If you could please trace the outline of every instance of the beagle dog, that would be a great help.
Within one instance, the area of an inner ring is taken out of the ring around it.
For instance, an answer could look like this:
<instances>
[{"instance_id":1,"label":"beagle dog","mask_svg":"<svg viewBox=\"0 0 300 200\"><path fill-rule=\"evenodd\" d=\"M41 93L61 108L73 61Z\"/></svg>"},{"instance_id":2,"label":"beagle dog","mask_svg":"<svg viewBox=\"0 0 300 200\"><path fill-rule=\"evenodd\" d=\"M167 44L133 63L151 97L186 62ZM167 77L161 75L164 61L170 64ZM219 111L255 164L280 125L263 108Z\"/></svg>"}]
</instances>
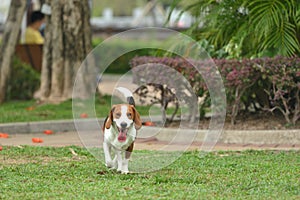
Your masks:
<instances>
[{"instance_id":1,"label":"beagle dog","mask_svg":"<svg viewBox=\"0 0 300 200\"><path fill-rule=\"evenodd\" d=\"M127 174L129 172L128 167L128 162L134 146L134 142L137 135L137 131L142 127L142 123L139 114L135 108L134 101L131 92L125 88L127 92L127 98L128 104L118 104L113 106L108 116L104 122L103 130L104 134L104 138L103 147L105 159L105 163L108 168L116 169L123 174ZM114 153L114 159L112 159L112 153Z\"/></svg>"}]
</instances>

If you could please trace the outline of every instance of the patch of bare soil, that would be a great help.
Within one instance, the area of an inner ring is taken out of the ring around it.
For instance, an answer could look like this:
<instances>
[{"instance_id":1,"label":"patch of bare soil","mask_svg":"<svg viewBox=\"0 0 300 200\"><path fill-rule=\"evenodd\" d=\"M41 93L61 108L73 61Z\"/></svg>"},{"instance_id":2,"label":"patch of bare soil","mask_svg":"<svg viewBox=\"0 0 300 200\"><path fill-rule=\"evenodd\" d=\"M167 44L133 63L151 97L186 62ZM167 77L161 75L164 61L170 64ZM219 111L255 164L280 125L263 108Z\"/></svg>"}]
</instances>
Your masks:
<instances>
[{"instance_id":1,"label":"patch of bare soil","mask_svg":"<svg viewBox=\"0 0 300 200\"><path fill-rule=\"evenodd\" d=\"M231 123L231 121L230 117L227 117L224 124L224 129L227 130L281 130L296 129L300 129L300 122L299 122L295 125L287 124L285 120L282 116L280 116L269 114L270 115L264 114L244 114L246 115L241 115L237 117L236 122L233 126ZM200 119L198 127L200 129L208 129L210 122L210 118L206 118L204 119ZM173 122L167 125L167 127L174 128L179 127L180 124L184 126L184 124L188 124L188 122L174 121Z\"/></svg>"}]
</instances>

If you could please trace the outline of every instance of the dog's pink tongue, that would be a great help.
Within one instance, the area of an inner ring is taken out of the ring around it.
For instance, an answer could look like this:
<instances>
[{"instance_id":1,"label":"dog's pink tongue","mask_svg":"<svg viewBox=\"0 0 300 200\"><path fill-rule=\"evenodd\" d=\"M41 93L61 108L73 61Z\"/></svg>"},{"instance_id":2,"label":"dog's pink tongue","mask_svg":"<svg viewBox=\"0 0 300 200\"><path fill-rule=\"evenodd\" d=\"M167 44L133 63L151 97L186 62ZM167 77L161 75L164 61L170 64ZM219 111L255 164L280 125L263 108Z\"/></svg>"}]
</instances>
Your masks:
<instances>
[{"instance_id":1,"label":"dog's pink tongue","mask_svg":"<svg viewBox=\"0 0 300 200\"><path fill-rule=\"evenodd\" d=\"M121 142L125 142L126 140L126 132L122 131L120 131L118 137L118 141Z\"/></svg>"}]
</instances>

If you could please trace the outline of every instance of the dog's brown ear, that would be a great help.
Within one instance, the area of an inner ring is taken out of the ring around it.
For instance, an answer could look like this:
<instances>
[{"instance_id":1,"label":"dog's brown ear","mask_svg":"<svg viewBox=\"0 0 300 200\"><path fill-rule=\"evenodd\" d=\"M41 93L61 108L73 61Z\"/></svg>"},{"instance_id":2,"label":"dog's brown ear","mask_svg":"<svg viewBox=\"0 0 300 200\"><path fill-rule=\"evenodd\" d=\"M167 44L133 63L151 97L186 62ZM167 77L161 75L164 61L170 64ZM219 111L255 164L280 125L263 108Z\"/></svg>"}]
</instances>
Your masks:
<instances>
[{"instance_id":1,"label":"dog's brown ear","mask_svg":"<svg viewBox=\"0 0 300 200\"><path fill-rule=\"evenodd\" d=\"M135 129L138 130L142 127L142 121L141 121L139 113L137 111L133 105L132 108L134 112L134 116L133 121L134 121Z\"/></svg>"},{"instance_id":2,"label":"dog's brown ear","mask_svg":"<svg viewBox=\"0 0 300 200\"><path fill-rule=\"evenodd\" d=\"M109 129L112 124L113 120L113 114L115 107L116 106L113 106L105 122L104 121L105 125L105 128L108 129Z\"/></svg>"},{"instance_id":3,"label":"dog's brown ear","mask_svg":"<svg viewBox=\"0 0 300 200\"><path fill-rule=\"evenodd\" d=\"M106 127L106 125L108 121L109 117L107 116L104 121L102 128L103 133L104 132Z\"/></svg>"}]
</instances>

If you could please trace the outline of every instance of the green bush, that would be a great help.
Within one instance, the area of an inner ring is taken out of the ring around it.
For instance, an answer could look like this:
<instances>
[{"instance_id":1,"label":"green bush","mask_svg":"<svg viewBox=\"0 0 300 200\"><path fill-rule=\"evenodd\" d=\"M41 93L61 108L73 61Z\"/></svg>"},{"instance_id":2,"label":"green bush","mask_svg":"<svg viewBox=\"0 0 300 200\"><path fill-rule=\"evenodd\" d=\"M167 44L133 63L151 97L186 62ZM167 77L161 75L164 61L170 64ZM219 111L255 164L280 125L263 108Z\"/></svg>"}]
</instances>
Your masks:
<instances>
[{"instance_id":1,"label":"green bush","mask_svg":"<svg viewBox=\"0 0 300 200\"><path fill-rule=\"evenodd\" d=\"M36 71L29 65L20 61L21 60L14 56L13 60L11 72L11 77L8 83L8 87L6 93L6 100L25 100L32 99L33 97L34 92L38 89L40 81L40 76L38 72Z\"/></svg>"}]
</instances>

